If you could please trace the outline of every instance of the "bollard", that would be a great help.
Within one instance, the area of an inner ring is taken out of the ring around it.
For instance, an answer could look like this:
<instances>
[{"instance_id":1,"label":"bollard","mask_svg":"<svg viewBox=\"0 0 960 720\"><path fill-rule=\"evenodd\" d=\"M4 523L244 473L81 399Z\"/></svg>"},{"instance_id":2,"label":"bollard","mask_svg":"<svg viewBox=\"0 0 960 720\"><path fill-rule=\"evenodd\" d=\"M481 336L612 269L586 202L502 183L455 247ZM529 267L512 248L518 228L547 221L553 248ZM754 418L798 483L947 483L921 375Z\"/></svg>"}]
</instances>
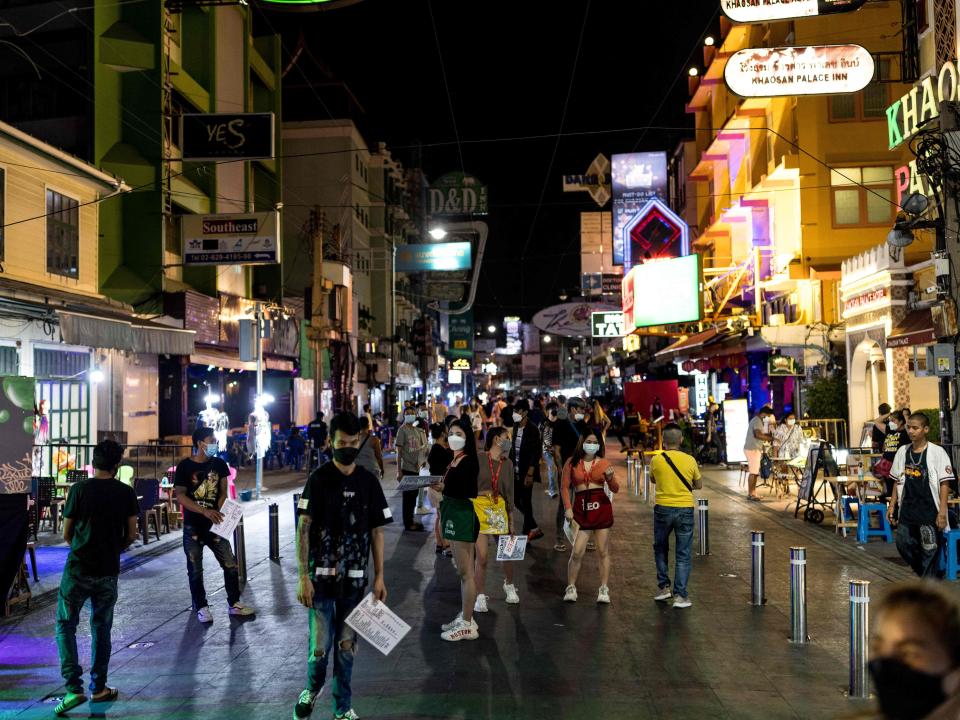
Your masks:
<instances>
[{"instance_id":1,"label":"bollard","mask_svg":"<svg viewBox=\"0 0 960 720\"><path fill-rule=\"evenodd\" d=\"M269 506L269 558L274 561L279 561L279 533L278 528L279 514L278 505L274 503Z\"/></svg>"},{"instance_id":2,"label":"bollard","mask_svg":"<svg viewBox=\"0 0 960 720\"><path fill-rule=\"evenodd\" d=\"M869 697L868 663L869 657L868 645L869 629L869 581L850 581L850 647L849 696L853 698L865 699Z\"/></svg>"},{"instance_id":3,"label":"bollard","mask_svg":"<svg viewBox=\"0 0 960 720\"><path fill-rule=\"evenodd\" d=\"M765 604L765 578L764 555L764 531L753 530L751 534L751 595L751 604L757 606L761 606Z\"/></svg>"},{"instance_id":4,"label":"bollard","mask_svg":"<svg viewBox=\"0 0 960 720\"><path fill-rule=\"evenodd\" d=\"M649 504L650 487L649 472L649 466L641 459L642 471L642 502L645 504Z\"/></svg>"},{"instance_id":5,"label":"bollard","mask_svg":"<svg viewBox=\"0 0 960 720\"><path fill-rule=\"evenodd\" d=\"M634 487L634 482L635 460L633 453L628 451L626 460L627 472L627 491L636 494Z\"/></svg>"},{"instance_id":6,"label":"bollard","mask_svg":"<svg viewBox=\"0 0 960 720\"><path fill-rule=\"evenodd\" d=\"M245 588L247 577L247 573L245 549L244 522L242 517L241 517L234 531L234 552L238 568L238 578L241 589Z\"/></svg>"},{"instance_id":7,"label":"bollard","mask_svg":"<svg viewBox=\"0 0 960 720\"><path fill-rule=\"evenodd\" d=\"M809 639L807 635L806 590L806 547L790 547L790 554L791 575L790 588L791 612L791 642L799 644L806 643Z\"/></svg>"},{"instance_id":8,"label":"bollard","mask_svg":"<svg viewBox=\"0 0 960 720\"><path fill-rule=\"evenodd\" d=\"M698 555L705 556L710 554L709 543L708 499L704 498L697 498L697 507L698 511L697 515L698 535Z\"/></svg>"},{"instance_id":9,"label":"bollard","mask_svg":"<svg viewBox=\"0 0 960 720\"><path fill-rule=\"evenodd\" d=\"M297 493L293 493L294 519L294 528L293 528L295 539L298 533L299 515L299 503L301 494Z\"/></svg>"}]
</instances>

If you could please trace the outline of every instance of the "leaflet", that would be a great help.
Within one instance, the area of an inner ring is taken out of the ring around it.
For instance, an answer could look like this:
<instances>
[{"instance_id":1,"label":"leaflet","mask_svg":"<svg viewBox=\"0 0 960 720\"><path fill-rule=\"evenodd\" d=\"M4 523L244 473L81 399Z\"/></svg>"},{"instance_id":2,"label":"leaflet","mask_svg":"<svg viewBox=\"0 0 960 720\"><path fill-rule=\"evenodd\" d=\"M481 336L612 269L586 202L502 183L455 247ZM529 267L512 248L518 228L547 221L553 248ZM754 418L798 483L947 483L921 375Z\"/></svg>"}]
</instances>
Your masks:
<instances>
[{"instance_id":1,"label":"leaflet","mask_svg":"<svg viewBox=\"0 0 960 720\"><path fill-rule=\"evenodd\" d=\"M384 655L388 655L392 650L410 630L410 626L393 613L384 603L376 601L371 591L348 616L345 622Z\"/></svg>"},{"instance_id":2,"label":"leaflet","mask_svg":"<svg viewBox=\"0 0 960 720\"><path fill-rule=\"evenodd\" d=\"M401 479L398 485L398 490L405 491L420 490L418 489L442 482L443 476L419 475L404 475Z\"/></svg>"},{"instance_id":3,"label":"leaflet","mask_svg":"<svg viewBox=\"0 0 960 720\"><path fill-rule=\"evenodd\" d=\"M498 539L497 553L496 560L501 562L504 561L519 561L524 559L527 542L527 536L500 536Z\"/></svg>"},{"instance_id":4,"label":"leaflet","mask_svg":"<svg viewBox=\"0 0 960 720\"><path fill-rule=\"evenodd\" d=\"M232 539L233 533L240 521L243 515L243 507L239 502L228 498L224 503L220 511L223 516L223 522L211 525L211 532L228 540Z\"/></svg>"}]
</instances>

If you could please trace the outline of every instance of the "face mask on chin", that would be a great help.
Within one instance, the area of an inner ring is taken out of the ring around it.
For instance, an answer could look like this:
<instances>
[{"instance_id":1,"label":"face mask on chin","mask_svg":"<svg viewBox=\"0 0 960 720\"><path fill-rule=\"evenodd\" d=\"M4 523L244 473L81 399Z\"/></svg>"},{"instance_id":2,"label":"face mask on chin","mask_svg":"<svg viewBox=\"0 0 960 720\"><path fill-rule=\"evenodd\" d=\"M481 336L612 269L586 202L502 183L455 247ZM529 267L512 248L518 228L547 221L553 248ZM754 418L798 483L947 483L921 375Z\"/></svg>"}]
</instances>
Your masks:
<instances>
[{"instance_id":1,"label":"face mask on chin","mask_svg":"<svg viewBox=\"0 0 960 720\"><path fill-rule=\"evenodd\" d=\"M884 717L899 720L919 720L929 715L946 700L942 677L914 669L902 662L892 658L879 658L869 662L868 666L877 692L879 704Z\"/></svg>"}]
</instances>

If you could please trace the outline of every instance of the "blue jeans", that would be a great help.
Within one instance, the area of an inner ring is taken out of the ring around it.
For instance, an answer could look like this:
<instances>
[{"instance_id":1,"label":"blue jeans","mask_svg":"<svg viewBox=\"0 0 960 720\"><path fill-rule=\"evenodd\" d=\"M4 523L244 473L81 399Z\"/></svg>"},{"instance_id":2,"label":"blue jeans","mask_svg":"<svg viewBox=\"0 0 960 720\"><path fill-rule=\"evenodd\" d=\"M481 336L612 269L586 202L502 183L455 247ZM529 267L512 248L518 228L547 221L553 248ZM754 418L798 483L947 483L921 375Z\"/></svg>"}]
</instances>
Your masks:
<instances>
[{"instance_id":1,"label":"blue jeans","mask_svg":"<svg viewBox=\"0 0 960 720\"><path fill-rule=\"evenodd\" d=\"M329 655L334 648L333 679L332 696L336 713L345 714L352 706L351 679L357 640L356 632L344 622L363 597L363 592L338 599L325 599L315 595L310 615L310 642L307 669L307 688L313 692L319 692L323 687Z\"/></svg>"},{"instance_id":2,"label":"blue jeans","mask_svg":"<svg viewBox=\"0 0 960 720\"><path fill-rule=\"evenodd\" d=\"M551 496L555 495L558 491L558 482L554 459L552 452L543 451L543 456L547 470L548 486L548 491Z\"/></svg>"},{"instance_id":3,"label":"blue jeans","mask_svg":"<svg viewBox=\"0 0 960 720\"><path fill-rule=\"evenodd\" d=\"M188 578L193 604L193 609L197 611L207 606L207 601L203 579L203 547L209 547L223 570L228 605L231 606L240 600L239 574L238 567L230 542L208 530L202 531L185 524L183 530L183 546L187 559Z\"/></svg>"},{"instance_id":4,"label":"blue jeans","mask_svg":"<svg viewBox=\"0 0 960 720\"><path fill-rule=\"evenodd\" d=\"M669 547L669 536L672 531L675 535L675 580L673 586L673 594L687 598L687 585L691 568L691 554L694 524L694 508L678 508L655 505L654 510L654 548L659 588L663 589L670 586L668 561Z\"/></svg>"},{"instance_id":5,"label":"blue jeans","mask_svg":"<svg viewBox=\"0 0 960 720\"><path fill-rule=\"evenodd\" d=\"M78 694L83 694L82 669L79 663L76 635L81 609L89 598L91 608L90 623L92 643L92 663L90 689L94 694L103 690L107 681L108 665L112 650L111 635L114 607L118 595L117 576L90 577L77 574L67 569L62 576L59 592L56 627L56 638L61 666L61 673L68 691Z\"/></svg>"}]
</instances>

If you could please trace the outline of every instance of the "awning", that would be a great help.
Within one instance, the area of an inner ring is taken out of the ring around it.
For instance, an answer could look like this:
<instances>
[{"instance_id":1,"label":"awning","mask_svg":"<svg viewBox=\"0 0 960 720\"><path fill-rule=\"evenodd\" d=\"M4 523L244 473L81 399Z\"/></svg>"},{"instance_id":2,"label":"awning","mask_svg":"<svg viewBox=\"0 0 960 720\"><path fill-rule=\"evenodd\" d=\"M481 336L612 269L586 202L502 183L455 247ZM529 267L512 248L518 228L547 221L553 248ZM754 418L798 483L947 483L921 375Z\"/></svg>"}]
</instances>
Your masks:
<instances>
[{"instance_id":1,"label":"awning","mask_svg":"<svg viewBox=\"0 0 960 720\"><path fill-rule=\"evenodd\" d=\"M929 309L913 310L895 327L887 338L886 343L887 348L906 347L934 343L936 340L931 313Z\"/></svg>"},{"instance_id":2,"label":"awning","mask_svg":"<svg viewBox=\"0 0 960 720\"><path fill-rule=\"evenodd\" d=\"M677 341L656 353L657 357L674 354L678 354L682 351L690 351L700 347L716 338L722 331L716 328L709 329L709 330L691 335L686 338Z\"/></svg>"},{"instance_id":3,"label":"awning","mask_svg":"<svg viewBox=\"0 0 960 720\"><path fill-rule=\"evenodd\" d=\"M62 338L65 343L99 348L125 350L148 354L189 355L194 351L194 331L167 327L149 321L106 314L98 316L88 314L58 310Z\"/></svg>"},{"instance_id":4,"label":"awning","mask_svg":"<svg viewBox=\"0 0 960 720\"><path fill-rule=\"evenodd\" d=\"M256 362L241 361L236 351L212 348L203 348L191 353L189 360L191 364L211 366L228 369L256 372ZM295 369L293 361L264 354L264 369L291 372Z\"/></svg>"}]
</instances>

